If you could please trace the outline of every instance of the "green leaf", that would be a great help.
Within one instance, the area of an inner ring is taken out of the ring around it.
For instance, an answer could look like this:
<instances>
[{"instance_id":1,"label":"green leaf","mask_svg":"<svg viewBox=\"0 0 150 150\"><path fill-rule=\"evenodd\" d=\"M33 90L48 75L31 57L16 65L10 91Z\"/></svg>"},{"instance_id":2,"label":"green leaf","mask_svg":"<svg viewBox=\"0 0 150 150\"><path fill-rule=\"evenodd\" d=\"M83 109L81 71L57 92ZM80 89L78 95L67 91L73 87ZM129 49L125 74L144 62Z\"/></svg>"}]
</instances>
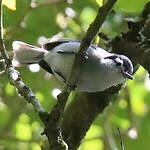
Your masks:
<instances>
[{"instance_id":1,"label":"green leaf","mask_svg":"<svg viewBox=\"0 0 150 150\"><path fill-rule=\"evenodd\" d=\"M85 7L82 11L80 15L80 21L84 24L85 24L89 25L94 19L96 15L96 11L91 7Z\"/></svg>"},{"instance_id":2,"label":"green leaf","mask_svg":"<svg viewBox=\"0 0 150 150\"><path fill-rule=\"evenodd\" d=\"M97 4L101 7L103 4L103 0L96 0Z\"/></svg>"},{"instance_id":3,"label":"green leaf","mask_svg":"<svg viewBox=\"0 0 150 150\"><path fill-rule=\"evenodd\" d=\"M12 10L16 10L16 0L2 0L2 4L6 6L8 9Z\"/></svg>"},{"instance_id":4,"label":"green leaf","mask_svg":"<svg viewBox=\"0 0 150 150\"><path fill-rule=\"evenodd\" d=\"M131 1L123 0L118 0L116 4L115 5L114 11L115 9L115 11L128 12L132 13L135 12L141 12L143 10L144 6L149 0L129 0Z\"/></svg>"}]
</instances>

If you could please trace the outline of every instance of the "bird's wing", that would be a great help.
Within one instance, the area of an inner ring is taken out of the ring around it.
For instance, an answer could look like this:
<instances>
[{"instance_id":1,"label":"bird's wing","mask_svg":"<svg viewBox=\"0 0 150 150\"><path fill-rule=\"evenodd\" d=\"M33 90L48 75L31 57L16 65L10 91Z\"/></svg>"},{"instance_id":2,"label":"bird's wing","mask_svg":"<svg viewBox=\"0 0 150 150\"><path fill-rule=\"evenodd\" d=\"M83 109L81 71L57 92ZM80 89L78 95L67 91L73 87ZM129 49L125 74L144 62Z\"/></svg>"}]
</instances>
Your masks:
<instances>
[{"instance_id":1,"label":"bird's wing","mask_svg":"<svg viewBox=\"0 0 150 150\"><path fill-rule=\"evenodd\" d=\"M77 52L73 51L72 52L70 51L58 50L57 53L62 54L75 54Z\"/></svg>"},{"instance_id":2,"label":"bird's wing","mask_svg":"<svg viewBox=\"0 0 150 150\"><path fill-rule=\"evenodd\" d=\"M46 61L43 60L39 62L39 64L43 69L52 74L54 74L53 71Z\"/></svg>"},{"instance_id":3,"label":"bird's wing","mask_svg":"<svg viewBox=\"0 0 150 150\"><path fill-rule=\"evenodd\" d=\"M71 43L76 43L74 42L79 43L81 42L77 40L68 40L70 39L67 40L63 39L65 40L61 40L53 42L47 43L43 45L42 46L43 49L50 51L56 47L57 46L62 45L60 44ZM60 51L60 53L61 53L61 52Z\"/></svg>"}]
</instances>

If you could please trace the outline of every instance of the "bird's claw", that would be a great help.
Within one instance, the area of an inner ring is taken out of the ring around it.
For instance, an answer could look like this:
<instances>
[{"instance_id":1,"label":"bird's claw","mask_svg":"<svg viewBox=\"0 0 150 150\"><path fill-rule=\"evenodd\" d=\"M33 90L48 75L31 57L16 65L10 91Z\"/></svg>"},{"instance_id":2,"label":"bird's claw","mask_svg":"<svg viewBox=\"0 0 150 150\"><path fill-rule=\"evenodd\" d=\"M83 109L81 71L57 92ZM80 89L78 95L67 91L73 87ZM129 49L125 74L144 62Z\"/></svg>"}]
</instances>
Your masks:
<instances>
[{"instance_id":1,"label":"bird's claw","mask_svg":"<svg viewBox=\"0 0 150 150\"><path fill-rule=\"evenodd\" d=\"M68 84L69 88L74 91L77 87L77 85L72 85Z\"/></svg>"},{"instance_id":2,"label":"bird's claw","mask_svg":"<svg viewBox=\"0 0 150 150\"><path fill-rule=\"evenodd\" d=\"M88 53L87 52L85 53L84 54L82 58L82 63L86 63L86 62L88 59Z\"/></svg>"}]
</instances>

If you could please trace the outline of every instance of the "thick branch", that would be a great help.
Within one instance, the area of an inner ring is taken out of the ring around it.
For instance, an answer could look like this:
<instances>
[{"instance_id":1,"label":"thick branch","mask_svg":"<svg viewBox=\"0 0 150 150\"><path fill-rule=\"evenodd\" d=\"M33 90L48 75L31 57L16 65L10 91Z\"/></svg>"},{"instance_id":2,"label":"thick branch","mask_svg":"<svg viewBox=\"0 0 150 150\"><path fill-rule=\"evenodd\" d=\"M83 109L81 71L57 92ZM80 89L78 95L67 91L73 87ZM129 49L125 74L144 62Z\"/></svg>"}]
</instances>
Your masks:
<instances>
[{"instance_id":1,"label":"thick branch","mask_svg":"<svg viewBox=\"0 0 150 150\"><path fill-rule=\"evenodd\" d=\"M92 93L79 93L78 95L72 102L68 107L64 115L64 119L62 124L62 128L64 139L68 144L69 147L73 150L77 149L82 139L86 133L93 121L99 113L102 113L105 108L109 103L110 99L110 95L111 96L116 93L120 90L121 86L117 87L112 87L102 92ZM144 10L143 12L145 12L142 20L136 23L133 24L137 27L135 27L129 30L127 33L121 34L112 40L111 44L113 51L114 52L126 55L127 56L131 59L135 67L139 63L145 67L146 69L150 68L150 56L149 43L150 42L146 41L143 42L143 40L142 36L138 33L142 30L142 31L146 28L145 24L147 19L148 14L150 14L149 9L150 11L150 5L147 5ZM148 26L147 29L149 29Z\"/></svg>"},{"instance_id":2,"label":"thick branch","mask_svg":"<svg viewBox=\"0 0 150 150\"><path fill-rule=\"evenodd\" d=\"M68 83L61 94L58 97L58 102L53 109L49 117L48 125L47 126L45 130L45 133L48 137L51 144L52 149L65 149L65 146L63 145L64 141L62 140L61 129L62 115L63 117L64 108L70 93L72 89L76 84L76 79L79 74L79 67L83 60L87 50L91 43L94 38L99 30L99 29L105 20L107 16L114 4L117 0L108 0L108 1L105 5L100 8L99 7L98 13L94 21L90 26L82 41L78 52L75 58L75 60L71 73ZM69 149L73 149L74 148L70 145ZM82 138L84 137L83 135Z\"/></svg>"},{"instance_id":3,"label":"thick branch","mask_svg":"<svg viewBox=\"0 0 150 150\"><path fill-rule=\"evenodd\" d=\"M76 83L76 79L79 73L79 67L86 54L86 52L91 43L98 32L100 28L105 20L107 16L111 10L113 6L117 0L108 0L103 6L99 8L97 15L95 19L91 25L89 27L86 33L81 42L80 49L79 47L79 52L77 53L73 68L71 74L69 81L68 81L70 85L75 85Z\"/></svg>"},{"instance_id":4,"label":"thick branch","mask_svg":"<svg viewBox=\"0 0 150 150\"><path fill-rule=\"evenodd\" d=\"M78 146L79 146L81 141L84 137L90 126L95 118L98 114L103 112L104 108L108 105L111 99L109 97L116 93L120 90L121 86L117 86L119 87L112 87L108 89L103 92L89 93L78 93L76 97L69 106L66 111L64 115L64 119L62 124L62 128L64 139L68 144L71 150L76 150Z\"/></svg>"}]
</instances>

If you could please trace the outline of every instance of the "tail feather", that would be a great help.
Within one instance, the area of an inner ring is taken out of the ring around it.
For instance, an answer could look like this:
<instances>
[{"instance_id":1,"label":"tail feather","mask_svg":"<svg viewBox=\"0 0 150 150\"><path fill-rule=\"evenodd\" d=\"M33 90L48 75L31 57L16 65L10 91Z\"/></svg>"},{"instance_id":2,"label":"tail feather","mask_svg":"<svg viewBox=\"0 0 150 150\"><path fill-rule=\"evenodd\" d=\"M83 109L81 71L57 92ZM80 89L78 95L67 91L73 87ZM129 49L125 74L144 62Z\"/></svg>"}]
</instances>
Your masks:
<instances>
[{"instance_id":1,"label":"tail feather","mask_svg":"<svg viewBox=\"0 0 150 150\"><path fill-rule=\"evenodd\" d=\"M19 41L14 41L12 45L14 54L12 63L14 67L17 67L30 64L38 63L42 60L43 60L44 55L46 51L46 50L43 49L35 46L30 45L26 43Z\"/></svg>"}]
</instances>

